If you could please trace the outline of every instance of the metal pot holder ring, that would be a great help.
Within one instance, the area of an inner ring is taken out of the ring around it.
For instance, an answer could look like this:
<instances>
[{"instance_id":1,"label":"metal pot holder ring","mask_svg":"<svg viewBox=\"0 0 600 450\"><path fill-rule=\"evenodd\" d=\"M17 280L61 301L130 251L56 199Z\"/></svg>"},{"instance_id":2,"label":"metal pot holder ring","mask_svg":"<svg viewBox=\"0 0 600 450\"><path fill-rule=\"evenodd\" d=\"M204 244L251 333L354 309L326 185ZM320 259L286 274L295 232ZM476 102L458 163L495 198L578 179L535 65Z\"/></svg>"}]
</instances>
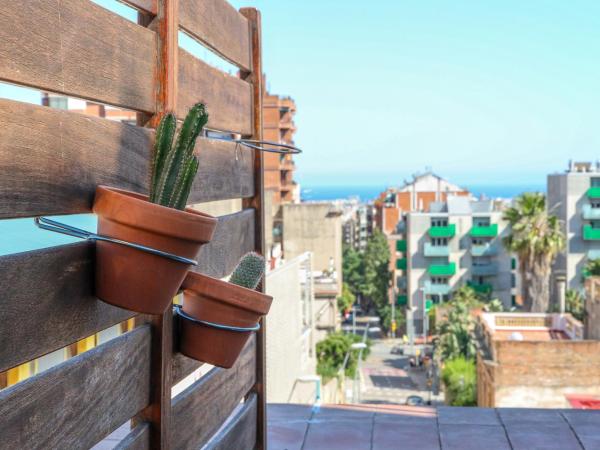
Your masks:
<instances>
[{"instance_id":1,"label":"metal pot holder ring","mask_svg":"<svg viewBox=\"0 0 600 450\"><path fill-rule=\"evenodd\" d=\"M196 260L191 259L176 255L146 246L96 234L88 231L65 224L43 217L34 218L35 225L41 229L74 237L90 241L99 241L108 242L128 247L172 260L181 263L194 266L198 265Z\"/></svg>"},{"instance_id":2,"label":"metal pot holder ring","mask_svg":"<svg viewBox=\"0 0 600 450\"><path fill-rule=\"evenodd\" d=\"M261 328L259 323L251 327L240 327L224 325L197 319L184 312L181 305L174 305L174 310L176 314L184 319L192 322L197 324L223 330L237 332L250 332L257 331Z\"/></svg>"}]
</instances>

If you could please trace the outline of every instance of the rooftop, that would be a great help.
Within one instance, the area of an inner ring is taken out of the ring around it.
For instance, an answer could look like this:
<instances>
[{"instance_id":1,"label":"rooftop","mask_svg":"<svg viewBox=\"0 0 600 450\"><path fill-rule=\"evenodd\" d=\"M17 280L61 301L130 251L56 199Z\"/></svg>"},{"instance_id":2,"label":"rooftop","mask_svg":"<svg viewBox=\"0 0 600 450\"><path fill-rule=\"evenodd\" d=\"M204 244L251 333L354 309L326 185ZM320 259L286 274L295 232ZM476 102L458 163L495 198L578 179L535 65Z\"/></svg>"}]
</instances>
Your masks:
<instances>
[{"instance_id":1,"label":"rooftop","mask_svg":"<svg viewBox=\"0 0 600 450\"><path fill-rule=\"evenodd\" d=\"M307 449L314 450L361 449L383 450L403 448L425 450L479 450L484 449L497 450L510 449L519 450L546 449L551 450L600 449L600 411L503 408L412 407L396 405L325 405L318 409L305 405L281 404L269 404L267 409L268 421L268 445L271 450L292 450Z\"/></svg>"},{"instance_id":2,"label":"rooftop","mask_svg":"<svg viewBox=\"0 0 600 450\"><path fill-rule=\"evenodd\" d=\"M569 314L565 314L555 313L551 314L523 313L481 313L480 319L485 328L485 331L491 335L494 341L506 340L517 341L540 341L563 340L578 340L583 338L583 325Z\"/></svg>"}]
</instances>

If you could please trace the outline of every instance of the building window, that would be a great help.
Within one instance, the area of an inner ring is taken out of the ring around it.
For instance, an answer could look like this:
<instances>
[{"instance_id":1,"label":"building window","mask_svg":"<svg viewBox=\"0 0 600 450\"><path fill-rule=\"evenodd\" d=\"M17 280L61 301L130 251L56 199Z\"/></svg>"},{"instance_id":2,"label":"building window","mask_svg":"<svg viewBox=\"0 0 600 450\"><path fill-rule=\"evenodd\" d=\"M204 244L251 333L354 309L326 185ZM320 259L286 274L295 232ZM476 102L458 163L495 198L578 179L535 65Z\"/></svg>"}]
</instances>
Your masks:
<instances>
[{"instance_id":1,"label":"building window","mask_svg":"<svg viewBox=\"0 0 600 450\"><path fill-rule=\"evenodd\" d=\"M592 200L591 203L591 207L595 209L599 209L600 207L600 200Z\"/></svg>"},{"instance_id":2,"label":"building window","mask_svg":"<svg viewBox=\"0 0 600 450\"><path fill-rule=\"evenodd\" d=\"M446 218L432 218L431 221L431 226L434 227L444 227L448 226L448 219Z\"/></svg>"},{"instance_id":3,"label":"building window","mask_svg":"<svg viewBox=\"0 0 600 450\"><path fill-rule=\"evenodd\" d=\"M448 239L446 238L432 238L431 241L432 246L436 247L440 247L447 246L448 244Z\"/></svg>"},{"instance_id":4,"label":"building window","mask_svg":"<svg viewBox=\"0 0 600 450\"><path fill-rule=\"evenodd\" d=\"M511 273L511 288L515 288L516 286L516 275L513 273Z\"/></svg>"},{"instance_id":5,"label":"building window","mask_svg":"<svg viewBox=\"0 0 600 450\"><path fill-rule=\"evenodd\" d=\"M517 296L513 295L511 297L511 306L514 307L516 306L516 297Z\"/></svg>"},{"instance_id":6,"label":"building window","mask_svg":"<svg viewBox=\"0 0 600 450\"><path fill-rule=\"evenodd\" d=\"M600 220L592 220L591 223L591 227L594 229L600 229Z\"/></svg>"},{"instance_id":7,"label":"building window","mask_svg":"<svg viewBox=\"0 0 600 450\"><path fill-rule=\"evenodd\" d=\"M600 187L600 177L592 177L590 181L591 185L591 187Z\"/></svg>"},{"instance_id":8,"label":"building window","mask_svg":"<svg viewBox=\"0 0 600 450\"><path fill-rule=\"evenodd\" d=\"M447 283L447 279L443 277L432 277L431 280L431 284L438 285L446 285Z\"/></svg>"},{"instance_id":9,"label":"building window","mask_svg":"<svg viewBox=\"0 0 600 450\"><path fill-rule=\"evenodd\" d=\"M49 99L49 106L55 108L60 109L64 109L64 110L68 109L68 98L66 97L60 97L50 96Z\"/></svg>"},{"instance_id":10,"label":"building window","mask_svg":"<svg viewBox=\"0 0 600 450\"><path fill-rule=\"evenodd\" d=\"M474 217L473 220L473 226L476 227L486 227L490 226L490 218L488 217Z\"/></svg>"}]
</instances>

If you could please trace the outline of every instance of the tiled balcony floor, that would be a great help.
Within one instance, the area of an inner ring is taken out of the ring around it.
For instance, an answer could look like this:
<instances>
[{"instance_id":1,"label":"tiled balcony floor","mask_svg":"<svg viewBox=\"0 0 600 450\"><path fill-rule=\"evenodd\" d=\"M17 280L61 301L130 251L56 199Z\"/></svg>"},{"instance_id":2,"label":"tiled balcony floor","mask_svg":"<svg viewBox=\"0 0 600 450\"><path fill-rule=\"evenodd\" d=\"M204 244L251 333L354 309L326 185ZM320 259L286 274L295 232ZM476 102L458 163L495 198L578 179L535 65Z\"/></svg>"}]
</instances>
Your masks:
<instances>
[{"instance_id":1,"label":"tiled balcony floor","mask_svg":"<svg viewBox=\"0 0 600 450\"><path fill-rule=\"evenodd\" d=\"M499 409L441 407L437 408L384 405L325 405L314 411L309 405L269 404L268 409L268 449L273 450L398 450L402 449L419 450L502 450L506 449L523 450L569 450L574 449L600 450L600 411L580 410Z\"/></svg>"}]
</instances>

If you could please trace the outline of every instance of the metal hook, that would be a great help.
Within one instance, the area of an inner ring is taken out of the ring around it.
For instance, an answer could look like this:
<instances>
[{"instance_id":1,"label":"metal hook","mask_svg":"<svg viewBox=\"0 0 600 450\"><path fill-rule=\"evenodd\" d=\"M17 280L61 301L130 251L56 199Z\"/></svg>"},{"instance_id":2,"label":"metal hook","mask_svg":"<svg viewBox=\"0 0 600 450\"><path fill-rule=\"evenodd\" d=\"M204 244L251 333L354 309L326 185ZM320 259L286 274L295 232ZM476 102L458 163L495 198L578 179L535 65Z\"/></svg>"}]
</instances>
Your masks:
<instances>
[{"instance_id":1,"label":"metal hook","mask_svg":"<svg viewBox=\"0 0 600 450\"><path fill-rule=\"evenodd\" d=\"M292 145L262 140L235 139L224 137L208 136L205 138L209 139L233 142L258 151L282 154L298 154L302 153L302 150ZM265 148L266 145L276 147L278 148Z\"/></svg>"},{"instance_id":2,"label":"metal hook","mask_svg":"<svg viewBox=\"0 0 600 450\"><path fill-rule=\"evenodd\" d=\"M224 325L206 321L200 320L193 317L184 312L181 305L173 305L175 313L185 319L197 324L203 325L219 329L228 331L241 332L251 332L256 331L260 329L260 325L258 322L255 326L249 327L240 327Z\"/></svg>"},{"instance_id":3,"label":"metal hook","mask_svg":"<svg viewBox=\"0 0 600 450\"><path fill-rule=\"evenodd\" d=\"M197 266L199 264L195 260L183 257L142 245L104 236L93 233L59 222L43 217L34 217L34 224L41 229L71 236L90 241L103 241L125 246L166 258L189 265Z\"/></svg>"}]
</instances>

